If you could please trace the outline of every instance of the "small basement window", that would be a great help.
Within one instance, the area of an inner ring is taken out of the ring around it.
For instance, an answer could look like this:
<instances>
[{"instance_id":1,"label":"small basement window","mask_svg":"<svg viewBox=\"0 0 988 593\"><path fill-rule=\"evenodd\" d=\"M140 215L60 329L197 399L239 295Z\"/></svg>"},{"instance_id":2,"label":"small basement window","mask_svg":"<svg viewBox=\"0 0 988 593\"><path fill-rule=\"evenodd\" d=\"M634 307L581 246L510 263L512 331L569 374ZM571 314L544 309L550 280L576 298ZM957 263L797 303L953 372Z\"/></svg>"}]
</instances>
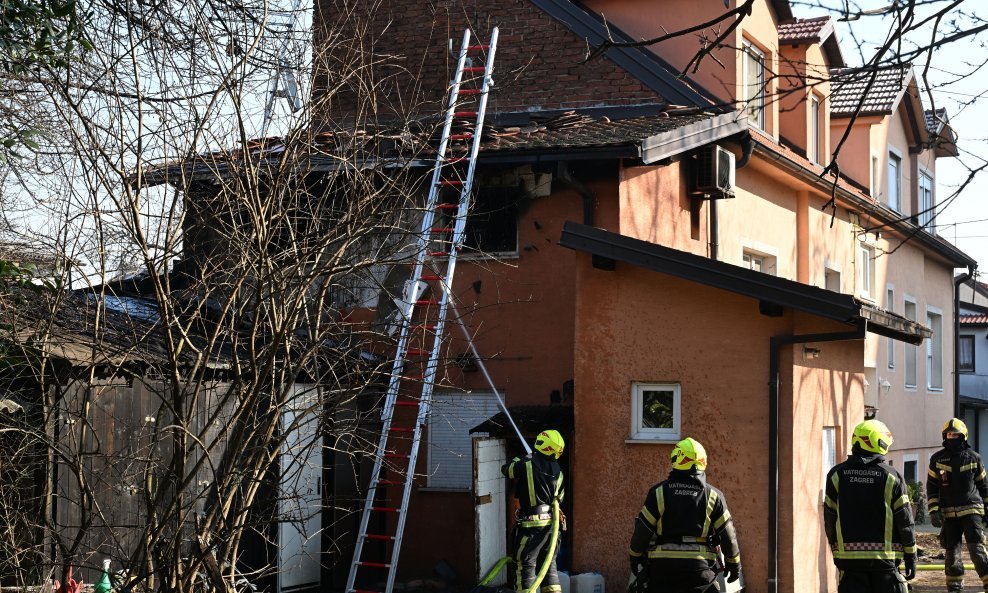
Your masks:
<instances>
[{"instance_id":1,"label":"small basement window","mask_svg":"<svg viewBox=\"0 0 988 593\"><path fill-rule=\"evenodd\" d=\"M678 441L680 437L680 428L681 386L676 383L655 383L633 382L631 392L631 408L632 412L630 441L652 441L671 442Z\"/></svg>"}]
</instances>

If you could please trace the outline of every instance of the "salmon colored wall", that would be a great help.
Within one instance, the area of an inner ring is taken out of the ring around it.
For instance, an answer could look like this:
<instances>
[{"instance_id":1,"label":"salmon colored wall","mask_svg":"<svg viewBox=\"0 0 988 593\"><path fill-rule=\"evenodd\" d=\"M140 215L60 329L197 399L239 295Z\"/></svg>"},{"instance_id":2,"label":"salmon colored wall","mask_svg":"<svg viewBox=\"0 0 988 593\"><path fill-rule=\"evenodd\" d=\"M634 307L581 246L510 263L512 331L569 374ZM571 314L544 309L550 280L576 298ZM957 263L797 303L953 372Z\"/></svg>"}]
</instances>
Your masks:
<instances>
[{"instance_id":1,"label":"salmon colored wall","mask_svg":"<svg viewBox=\"0 0 988 593\"><path fill-rule=\"evenodd\" d=\"M718 212L720 223L720 260L741 265L745 248L777 257L775 276L796 280L797 233L796 214L796 190L765 174L756 166L750 165L737 171L736 198L719 201Z\"/></svg>"},{"instance_id":2,"label":"salmon colored wall","mask_svg":"<svg viewBox=\"0 0 988 593\"><path fill-rule=\"evenodd\" d=\"M794 47L786 45L780 48L779 67L779 136L791 142L804 151L805 156L809 157L809 131L812 123L809 99L810 95L815 95L822 105L821 112L823 119L820 125L820 131L823 147L821 160L826 164L830 150L829 104L830 88L829 82L820 82L828 79L826 57L819 44L805 44Z\"/></svg>"},{"instance_id":3,"label":"salmon colored wall","mask_svg":"<svg viewBox=\"0 0 988 593\"><path fill-rule=\"evenodd\" d=\"M699 239L691 239L691 199L686 194L685 166L681 161L667 166L622 167L620 176L619 225L617 231L624 235L663 245L704 256L708 254L707 239L708 211L706 203L701 206L699 212Z\"/></svg>"},{"instance_id":4,"label":"salmon colored wall","mask_svg":"<svg viewBox=\"0 0 988 593\"><path fill-rule=\"evenodd\" d=\"M849 220L847 209L839 207L835 216L829 208L823 209L829 197L814 193L810 198L807 210L809 233L811 240L809 246L809 283L819 287L825 287L825 271L828 266L841 273L841 292L852 294L855 288L855 278L854 259L857 235Z\"/></svg>"},{"instance_id":5,"label":"salmon colored wall","mask_svg":"<svg viewBox=\"0 0 988 593\"><path fill-rule=\"evenodd\" d=\"M850 178L863 187L869 187L871 172L871 159L872 155L881 157L882 152L878 150L880 146L885 147L886 140L883 123L886 118L880 117L859 117L845 142L840 148L840 152L837 159L840 166L841 174ZM832 118L830 122L830 141L831 151L836 150L850 122L850 118ZM879 181L884 180L885 172L879 167Z\"/></svg>"},{"instance_id":6,"label":"salmon colored wall","mask_svg":"<svg viewBox=\"0 0 988 593\"><path fill-rule=\"evenodd\" d=\"M694 436L705 445L710 459L709 482L724 491L739 533L748 592L757 593L767 591L767 494L768 401L769 337L811 328L810 324L788 314L778 319L759 315L757 301L662 274L620 264L615 273L592 269L587 255L580 254L578 268L576 359L576 430L581 442L594 445L581 448L574 460L574 571L601 570L610 587L620 587L627 577L626 556L633 523L648 488L666 477L672 443L654 444L627 443L630 421L630 390L632 381L668 381L682 384L682 436ZM794 474L791 463L807 465L818 452L822 423L861 414L860 392L853 385L860 380L860 342L826 345L828 357L818 362L840 371L801 370L795 383L791 371L782 377L782 419L795 412L791 430L785 429L781 437L783 446L781 517L796 513L781 526L783 591L794 591L791 527L799 528L800 552L811 548L815 557L822 557L819 548L803 541L804 533L818 534L820 460ZM801 484L806 481L803 471L818 476L809 495ZM843 331L847 327L820 322L812 330ZM791 364L792 355L783 351L783 369ZM795 405L791 402L793 391L799 394Z\"/></svg>"},{"instance_id":7,"label":"salmon colored wall","mask_svg":"<svg viewBox=\"0 0 988 593\"><path fill-rule=\"evenodd\" d=\"M496 384L503 392L507 405L548 405L551 390L561 390L564 382L574 377L573 354L575 307L575 252L557 245L564 220L583 221L583 204L581 196L556 184L552 196L535 199L519 217L519 257L505 260L460 260L453 287L468 325L476 334L476 345ZM462 585L470 585L474 570L474 500L471 492L445 492L413 489L403 548L399 578L430 576L436 563L445 558L460 575ZM437 388L452 386L486 391L490 389L480 372L465 373L449 364L448 374ZM585 180L597 198L597 207L615 211L618 197L613 168L610 180ZM446 355L454 357L468 349L450 315L446 335L449 339ZM427 451L423 442L418 472L427 473ZM479 295L473 288L475 282L481 282Z\"/></svg>"},{"instance_id":8,"label":"salmon colored wall","mask_svg":"<svg viewBox=\"0 0 988 593\"><path fill-rule=\"evenodd\" d=\"M727 11L721 2L697 2L692 4L689 10L683 10L682 5L674 0L629 1L625 0L585 0L583 5L635 39L646 39L684 29L713 19ZM733 101L736 90L736 71L729 66L734 60L736 41L736 34L724 41L724 47L713 51L711 55L728 67L722 68L707 56L702 67L697 73L690 73L690 78L724 101ZM675 37L650 48L651 50L681 72L701 47L700 42L695 33ZM708 29L705 33L710 40L716 38L716 32Z\"/></svg>"}]
</instances>

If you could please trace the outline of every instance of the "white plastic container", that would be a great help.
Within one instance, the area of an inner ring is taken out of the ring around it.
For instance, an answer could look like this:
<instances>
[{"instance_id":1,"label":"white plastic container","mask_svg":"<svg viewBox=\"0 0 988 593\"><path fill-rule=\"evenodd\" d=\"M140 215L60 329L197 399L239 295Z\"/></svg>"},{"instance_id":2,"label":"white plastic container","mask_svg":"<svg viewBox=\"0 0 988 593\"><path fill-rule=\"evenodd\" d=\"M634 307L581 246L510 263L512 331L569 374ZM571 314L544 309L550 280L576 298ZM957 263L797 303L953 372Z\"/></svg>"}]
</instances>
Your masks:
<instances>
[{"instance_id":1,"label":"white plastic container","mask_svg":"<svg viewBox=\"0 0 988 593\"><path fill-rule=\"evenodd\" d=\"M571 593L571 587L570 576L568 572L563 571L559 571L558 576L561 588L561 593Z\"/></svg>"},{"instance_id":2,"label":"white plastic container","mask_svg":"<svg viewBox=\"0 0 988 593\"><path fill-rule=\"evenodd\" d=\"M572 593L605 593L604 577L599 573L595 572L589 573L582 573L571 577L571 587Z\"/></svg>"}]
</instances>

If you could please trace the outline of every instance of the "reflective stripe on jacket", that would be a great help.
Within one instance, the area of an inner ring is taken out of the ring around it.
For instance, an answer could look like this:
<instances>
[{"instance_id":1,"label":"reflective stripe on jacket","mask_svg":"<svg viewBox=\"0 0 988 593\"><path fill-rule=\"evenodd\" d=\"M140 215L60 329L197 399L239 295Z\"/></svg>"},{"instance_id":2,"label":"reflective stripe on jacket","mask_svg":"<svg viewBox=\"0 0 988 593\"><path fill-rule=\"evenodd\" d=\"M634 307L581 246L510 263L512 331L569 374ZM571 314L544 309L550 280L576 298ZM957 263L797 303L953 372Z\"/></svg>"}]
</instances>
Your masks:
<instances>
[{"instance_id":1,"label":"reflective stripe on jacket","mask_svg":"<svg viewBox=\"0 0 988 593\"><path fill-rule=\"evenodd\" d=\"M740 553L730 513L723 495L720 491L706 483L703 475L674 470L668 479L654 486L649 492L636 521L629 552L632 557L646 556L651 559L672 559L694 561L709 564L716 560L714 546L720 545L728 564L740 564Z\"/></svg>"},{"instance_id":2,"label":"reflective stripe on jacket","mask_svg":"<svg viewBox=\"0 0 988 593\"><path fill-rule=\"evenodd\" d=\"M930 460L926 489L929 512L941 511L945 518L954 518L969 515L984 515L984 503L988 500L988 481L984 465L978 453L973 451L967 443L960 451L951 451L945 448L933 454Z\"/></svg>"},{"instance_id":3,"label":"reflective stripe on jacket","mask_svg":"<svg viewBox=\"0 0 988 593\"><path fill-rule=\"evenodd\" d=\"M916 554L915 538L911 506L903 479L894 468L885 463L881 456L856 454L831 469L827 476L824 514L826 534L838 568L862 570L893 568L904 554Z\"/></svg>"}]
</instances>

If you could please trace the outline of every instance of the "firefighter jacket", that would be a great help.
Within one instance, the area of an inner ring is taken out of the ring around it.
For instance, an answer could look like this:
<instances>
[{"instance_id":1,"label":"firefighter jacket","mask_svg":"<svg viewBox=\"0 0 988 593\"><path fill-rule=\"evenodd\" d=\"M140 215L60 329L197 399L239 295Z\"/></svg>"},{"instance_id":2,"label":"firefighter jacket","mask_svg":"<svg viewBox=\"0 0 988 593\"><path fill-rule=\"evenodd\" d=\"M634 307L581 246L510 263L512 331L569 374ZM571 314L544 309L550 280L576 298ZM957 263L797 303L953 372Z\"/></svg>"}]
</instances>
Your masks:
<instances>
[{"instance_id":1,"label":"firefighter jacket","mask_svg":"<svg viewBox=\"0 0 988 593\"><path fill-rule=\"evenodd\" d=\"M502 475L515 480L515 495L520 503L518 518L520 527L542 527L551 524L551 504L554 499L561 502L564 495L563 474L557 461L547 456L538 453L522 458L516 458L501 467Z\"/></svg>"},{"instance_id":2,"label":"firefighter jacket","mask_svg":"<svg viewBox=\"0 0 988 593\"><path fill-rule=\"evenodd\" d=\"M717 489L706 483L704 474L674 469L667 479L650 489L636 521L629 552L632 559L647 556L651 560L678 560L677 564L700 564L703 568L717 561L716 546L720 546L728 565L740 565L740 551L732 520L724 495Z\"/></svg>"},{"instance_id":3,"label":"firefighter jacket","mask_svg":"<svg viewBox=\"0 0 988 593\"><path fill-rule=\"evenodd\" d=\"M988 501L988 485L985 468L979 455L964 441L963 447L955 451L945 448L933 454L930 459L926 489L928 508L930 512L940 511L944 518L954 518L969 515L983 515L985 502Z\"/></svg>"},{"instance_id":4,"label":"firefighter jacket","mask_svg":"<svg viewBox=\"0 0 988 593\"><path fill-rule=\"evenodd\" d=\"M893 570L905 554L914 555L916 551L913 516L905 484L900 474L879 455L856 452L830 470L827 476L824 506L825 532L833 553L835 565L842 570Z\"/></svg>"}]
</instances>

